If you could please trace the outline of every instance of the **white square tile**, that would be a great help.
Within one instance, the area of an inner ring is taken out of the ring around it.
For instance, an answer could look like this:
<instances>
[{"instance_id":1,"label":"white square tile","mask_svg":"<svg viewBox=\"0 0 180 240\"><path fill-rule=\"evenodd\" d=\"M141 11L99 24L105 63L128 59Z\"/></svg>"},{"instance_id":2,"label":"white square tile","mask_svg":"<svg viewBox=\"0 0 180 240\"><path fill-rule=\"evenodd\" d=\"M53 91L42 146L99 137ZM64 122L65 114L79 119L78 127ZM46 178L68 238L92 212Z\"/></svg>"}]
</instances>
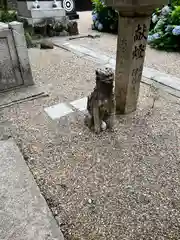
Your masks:
<instances>
[{"instance_id":1,"label":"white square tile","mask_svg":"<svg viewBox=\"0 0 180 240\"><path fill-rule=\"evenodd\" d=\"M64 116L68 114L73 112L73 110L65 103L60 103L46 108L44 109L47 114L48 114L50 118L54 120L55 119L59 119L59 118Z\"/></svg>"},{"instance_id":2,"label":"white square tile","mask_svg":"<svg viewBox=\"0 0 180 240\"><path fill-rule=\"evenodd\" d=\"M87 97L85 97L74 101L70 103L72 106L80 111L85 111L87 108Z\"/></svg>"}]
</instances>

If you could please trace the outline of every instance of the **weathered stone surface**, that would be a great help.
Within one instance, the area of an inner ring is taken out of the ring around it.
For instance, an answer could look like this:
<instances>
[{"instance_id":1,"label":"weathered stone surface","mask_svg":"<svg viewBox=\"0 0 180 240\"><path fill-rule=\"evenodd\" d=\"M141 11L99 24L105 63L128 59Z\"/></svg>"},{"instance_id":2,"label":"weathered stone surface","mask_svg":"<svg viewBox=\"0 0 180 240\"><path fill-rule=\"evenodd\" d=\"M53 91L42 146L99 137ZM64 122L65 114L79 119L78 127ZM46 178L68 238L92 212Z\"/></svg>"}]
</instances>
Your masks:
<instances>
[{"instance_id":1,"label":"weathered stone surface","mask_svg":"<svg viewBox=\"0 0 180 240\"><path fill-rule=\"evenodd\" d=\"M36 3L25 1L17 1L18 16L23 19L27 19L28 23L28 24L33 25L37 23L40 23L45 17L45 19L49 18L53 18L61 21L66 15L65 10L60 6L62 5L61 1L56 1L57 7L55 8L53 8L53 1L49 1L43 2L45 1L39 1Z\"/></svg>"},{"instance_id":2,"label":"weathered stone surface","mask_svg":"<svg viewBox=\"0 0 180 240\"><path fill-rule=\"evenodd\" d=\"M105 0L106 5L110 6L118 10L119 14L119 21L118 40L117 47L116 66L115 87L116 103L116 107L117 113L128 113L136 110L137 101L139 93L140 82L143 68L145 53L147 38L150 22L150 18L151 14L155 8L159 7L165 3L165 0L139 0L135 1L129 0Z\"/></svg>"},{"instance_id":3,"label":"weathered stone surface","mask_svg":"<svg viewBox=\"0 0 180 240\"><path fill-rule=\"evenodd\" d=\"M54 47L53 43L51 41L47 40L42 40L40 43L40 48L43 49L53 49Z\"/></svg>"},{"instance_id":4,"label":"weathered stone surface","mask_svg":"<svg viewBox=\"0 0 180 240\"><path fill-rule=\"evenodd\" d=\"M112 129L113 127L115 109L114 88L114 74L111 68L106 68L104 69L97 69L96 72L96 85L93 92L88 96L87 104L87 108L88 114L85 118L85 123L89 128L94 130L96 134L100 133L101 130L105 130L107 128Z\"/></svg>"},{"instance_id":5,"label":"weathered stone surface","mask_svg":"<svg viewBox=\"0 0 180 240\"><path fill-rule=\"evenodd\" d=\"M68 36L70 34L65 30L64 30L58 34L60 35L58 36Z\"/></svg>"},{"instance_id":6,"label":"weathered stone surface","mask_svg":"<svg viewBox=\"0 0 180 240\"><path fill-rule=\"evenodd\" d=\"M7 88L12 86L13 87L16 83L16 78L13 69L11 58L9 54L9 50L7 42L5 38L1 38L0 41L0 90L5 90Z\"/></svg>"},{"instance_id":7,"label":"weathered stone surface","mask_svg":"<svg viewBox=\"0 0 180 240\"><path fill-rule=\"evenodd\" d=\"M64 240L63 236L57 225L57 224L50 211L45 200L42 196L18 148L12 140L8 140L6 141L0 141L0 150L1 154L0 161L0 184L1 188L0 201L0 239L23 240Z\"/></svg>"},{"instance_id":8,"label":"weathered stone surface","mask_svg":"<svg viewBox=\"0 0 180 240\"><path fill-rule=\"evenodd\" d=\"M117 113L128 113L136 110L136 108L139 92L140 83L143 69L144 57L145 57L146 41L148 33L150 18L135 18L121 17L119 27L119 35L117 48L116 69L116 82L115 87L116 103L116 107Z\"/></svg>"},{"instance_id":9,"label":"weathered stone surface","mask_svg":"<svg viewBox=\"0 0 180 240\"><path fill-rule=\"evenodd\" d=\"M35 26L33 28L35 33L41 35L45 37L46 36L50 37L59 36L67 36L69 35L68 30L68 26L69 20L65 18L63 21L59 21L52 18L46 18L48 19L44 19L40 22L33 25Z\"/></svg>"},{"instance_id":10,"label":"weathered stone surface","mask_svg":"<svg viewBox=\"0 0 180 240\"><path fill-rule=\"evenodd\" d=\"M68 24L68 29L69 35L78 35L79 33L78 27L78 23L75 21L70 21Z\"/></svg>"},{"instance_id":11,"label":"weathered stone surface","mask_svg":"<svg viewBox=\"0 0 180 240\"><path fill-rule=\"evenodd\" d=\"M19 66L19 62L15 45L15 42L11 32L9 28L8 24L2 23L0 23L0 90L2 91L16 87L23 84L23 80L20 71Z\"/></svg>"},{"instance_id":12,"label":"weathered stone surface","mask_svg":"<svg viewBox=\"0 0 180 240\"><path fill-rule=\"evenodd\" d=\"M34 84L31 68L29 61L28 51L25 38L24 32L23 23L15 21L10 23L9 22L9 26L12 30L13 37L16 48L16 50L18 58L19 66L23 80L23 85L29 86Z\"/></svg>"},{"instance_id":13,"label":"weathered stone surface","mask_svg":"<svg viewBox=\"0 0 180 240\"><path fill-rule=\"evenodd\" d=\"M136 16L140 15L144 16L146 15L150 15L154 9L158 7L163 6L163 4L167 3L167 1L163 0L135 0L137 1L129 0L105 0L106 5L111 6L112 6L117 9L120 13L121 16Z\"/></svg>"}]
</instances>

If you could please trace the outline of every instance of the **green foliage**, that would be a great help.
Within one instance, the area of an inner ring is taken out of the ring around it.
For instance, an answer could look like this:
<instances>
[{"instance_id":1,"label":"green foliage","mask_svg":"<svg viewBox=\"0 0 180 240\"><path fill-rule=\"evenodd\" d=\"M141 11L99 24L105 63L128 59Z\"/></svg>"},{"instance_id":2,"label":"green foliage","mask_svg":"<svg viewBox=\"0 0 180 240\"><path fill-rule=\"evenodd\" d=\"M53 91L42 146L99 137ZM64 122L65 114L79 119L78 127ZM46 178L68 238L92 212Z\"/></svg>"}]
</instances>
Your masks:
<instances>
[{"instance_id":1,"label":"green foliage","mask_svg":"<svg viewBox=\"0 0 180 240\"><path fill-rule=\"evenodd\" d=\"M174 7L176 8L172 11L171 16L171 24L177 25L180 24L180 6L176 6L178 7Z\"/></svg>"},{"instance_id":2,"label":"green foliage","mask_svg":"<svg viewBox=\"0 0 180 240\"><path fill-rule=\"evenodd\" d=\"M117 32L118 20L118 14L115 10L110 7L108 7L104 4L102 0L92 0L93 6L92 16L93 24L93 29L95 29L99 31L112 32Z\"/></svg>"},{"instance_id":3,"label":"green foliage","mask_svg":"<svg viewBox=\"0 0 180 240\"><path fill-rule=\"evenodd\" d=\"M32 37L28 31L25 31L25 36L27 47L29 48L33 47Z\"/></svg>"},{"instance_id":4,"label":"green foliage","mask_svg":"<svg viewBox=\"0 0 180 240\"><path fill-rule=\"evenodd\" d=\"M106 8L107 7L103 4L104 3L99 0L92 0L93 9L97 10L96 11L96 12L100 12L104 9L102 8Z\"/></svg>"},{"instance_id":5,"label":"green foliage","mask_svg":"<svg viewBox=\"0 0 180 240\"><path fill-rule=\"evenodd\" d=\"M180 0L172 0L172 5L175 6L180 6Z\"/></svg>"},{"instance_id":6,"label":"green foliage","mask_svg":"<svg viewBox=\"0 0 180 240\"><path fill-rule=\"evenodd\" d=\"M153 47L158 49L169 50L179 51L180 49L180 6L176 7L170 7L166 6L160 10L156 10L153 14L152 17L152 22L148 38L148 41L149 45Z\"/></svg>"},{"instance_id":7,"label":"green foliage","mask_svg":"<svg viewBox=\"0 0 180 240\"><path fill-rule=\"evenodd\" d=\"M16 21L17 19L17 15L16 11L6 11L2 10L0 14L0 21L3 22L7 22Z\"/></svg>"}]
</instances>

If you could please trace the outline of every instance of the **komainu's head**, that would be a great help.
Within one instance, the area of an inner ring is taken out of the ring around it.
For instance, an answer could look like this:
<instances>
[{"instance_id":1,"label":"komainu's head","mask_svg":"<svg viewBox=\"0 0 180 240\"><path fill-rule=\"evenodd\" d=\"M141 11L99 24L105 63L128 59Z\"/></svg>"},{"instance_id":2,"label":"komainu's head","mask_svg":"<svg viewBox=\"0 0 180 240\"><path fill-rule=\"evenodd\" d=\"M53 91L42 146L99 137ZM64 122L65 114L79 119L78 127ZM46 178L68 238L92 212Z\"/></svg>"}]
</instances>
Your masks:
<instances>
[{"instance_id":1,"label":"komainu's head","mask_svg":"<svg viewBox=\"0 0 180 240\"><path fill-rule=\"evenodd\" d=\"M110 68L105 68L103 69L97 69L95 73L96 73L96 83L99 84L99 83L110 84L112 85L114 81L114 73L112 69Z\"/></svg>"}]
</instances>

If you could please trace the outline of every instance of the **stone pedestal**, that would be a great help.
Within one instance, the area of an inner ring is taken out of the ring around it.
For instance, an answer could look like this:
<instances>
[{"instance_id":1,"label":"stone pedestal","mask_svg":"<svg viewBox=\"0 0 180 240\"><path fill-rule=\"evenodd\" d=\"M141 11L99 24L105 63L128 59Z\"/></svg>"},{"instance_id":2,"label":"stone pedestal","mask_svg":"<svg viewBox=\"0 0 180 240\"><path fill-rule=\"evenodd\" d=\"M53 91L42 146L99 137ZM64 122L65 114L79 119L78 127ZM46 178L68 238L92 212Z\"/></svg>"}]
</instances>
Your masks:
<instances>
[{"instance_id":1,"label":"stone pedestal","mask_svg":"<svg viewBox=\"0 0 180 240\"><path fill-rule=\"evenodd\" d=\"M150 17L139 17L135 18L125 17L120 17L119 20L118 41L117 46L116 69L115 87L116 105L116 111L121 114L126 113L132 112L132 111L136 110L137 100L138 100L139 90L142 73L145 54L146 44L148 33L149 26L150 22Z\"/></svg>"},{"instance_id":2,"label":"stone pedestal","mask_svg":"<svg viewBox=\"0 0 180 240\"><path fill-rule=\"evenodd\" d=\"M142 73L144 61L146 45L151 15L154 9L161 6L166 3L166 0L138 0L134 1L130 0L105 0L105 4L114 8L119 12L119 25L118 36L117 51L116 66L115 85L116 107L116 112L122 114L131 112L136 110L140 84Z\"/></svg>"},{"instance_id":3,"label":"stone pedestal","mask_svg":"<svg viewBox=\"0 0 180 240\"><path fill-rule=\"evenodd\" d=\"M41 0L37 1L31 0L17 0L17 4L18 16L19 18L24 20L24 19L31 25L42 22L43 20L48 18L52 18L58 21L62 21L62 23L67 15L69 19L77 19L80 17L79 16L76 12L75 4L75 0Z\"/></svg>"},{"instance_id":4,"label":"stone pedestal","mask_svg":"<svg viewBox=\"0 0 180 240\"><path fill-rule=\"evenodd\" d=\"M41 0L37 2L38 6L39 7L35 7L35 1L27 0L17 0L17 4L18 14L19 19L23 19L27 20L28 24L31 25L42 22L43 20L48 18L52 18L58 21L63 21L66 15L66 11L65 10L62 6L62 2L59 0L56 1L56 6L58 7L53 7L54 2L53 0L47 1L45 1Z\"/></svg>"}]
</instances>

